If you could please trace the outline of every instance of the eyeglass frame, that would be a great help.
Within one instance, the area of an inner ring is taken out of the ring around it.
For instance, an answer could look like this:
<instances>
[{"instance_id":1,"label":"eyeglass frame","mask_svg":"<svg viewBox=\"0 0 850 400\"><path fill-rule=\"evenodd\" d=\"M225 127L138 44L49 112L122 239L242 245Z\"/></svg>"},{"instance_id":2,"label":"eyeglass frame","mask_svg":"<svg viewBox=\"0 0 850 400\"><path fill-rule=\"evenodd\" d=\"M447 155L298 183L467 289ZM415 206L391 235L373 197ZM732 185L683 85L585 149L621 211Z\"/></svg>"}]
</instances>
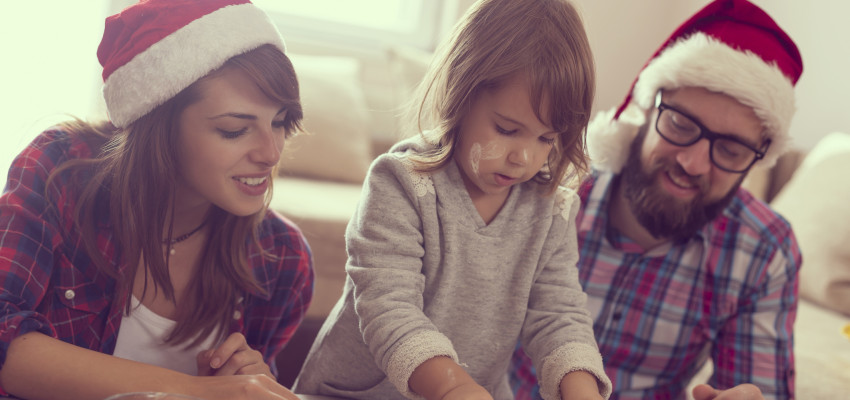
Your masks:
<instances>
[{"instance_id":1,"label":"eyeglass frame","mask_svg":"<svg viewBox=\"0 0 850 400\"><path fill-rule=\"evenodd\" d=\"M662 102L662 90L659 89L655 98L655 108L659 111L655 119L655 129L659 136L672 145L679 147L688 147L698 142L704 138L709 140L709 157L713 165L724 171L732 173L743 173L748 171L758 160L763 159L771 143L771 139L767 138L760 151L749 144L734 136L711 131L693 116L674 107ZM700 132L692 141L682 144L673 141L660 132L658 126L661 114L665 110L671 110L680 114L687 118L699 128ZM747 167L741 170L733 170L719 165L714 159L714 145L717 139L729 140L742 145L748 149L754 152L755 156Z\"/></svg>"}]
</instances>

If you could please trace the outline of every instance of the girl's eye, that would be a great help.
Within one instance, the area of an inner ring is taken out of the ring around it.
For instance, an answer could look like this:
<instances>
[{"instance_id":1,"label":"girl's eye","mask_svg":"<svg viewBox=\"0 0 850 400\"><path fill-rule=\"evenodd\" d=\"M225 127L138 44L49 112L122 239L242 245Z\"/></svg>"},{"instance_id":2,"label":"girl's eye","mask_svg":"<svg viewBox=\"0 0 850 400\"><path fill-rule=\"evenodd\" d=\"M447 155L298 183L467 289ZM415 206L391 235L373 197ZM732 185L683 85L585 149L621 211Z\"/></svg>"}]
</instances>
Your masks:
<instances>
[{"instance_id":1,"label":"girl's eye","mask_svg":"<svg viewBox=\"0 0 850 400\"><path fill-rule=\"evenodd\" d=\"M243 135L247 130L247 128L245 128L235 131L231 131L223 129L218 129L219 133L226 139L234 139Z\"/></svg>"},{"instance_id":2,"label":"girl's eye","mask_svg":"<svg viewBox=\"0 0 850 400\"><path fill-rule=\"evenodd\" d=\"M497 124L495 126L496 131L503 135L510 135L517 132L517 129L510 130L503 128Z\"/></svg>"},{"instance_id":3,"label":"girl's eye","mask_svg":"<svg viewBox=\"0 0 850 400\"><path fill-rule=\"evenodd\" d=\"M542 142L548 145L553 145L555 141L555 139L554 137L550 138L548 137L542 136L538 139Z\"/></svg>"}]
</instances>

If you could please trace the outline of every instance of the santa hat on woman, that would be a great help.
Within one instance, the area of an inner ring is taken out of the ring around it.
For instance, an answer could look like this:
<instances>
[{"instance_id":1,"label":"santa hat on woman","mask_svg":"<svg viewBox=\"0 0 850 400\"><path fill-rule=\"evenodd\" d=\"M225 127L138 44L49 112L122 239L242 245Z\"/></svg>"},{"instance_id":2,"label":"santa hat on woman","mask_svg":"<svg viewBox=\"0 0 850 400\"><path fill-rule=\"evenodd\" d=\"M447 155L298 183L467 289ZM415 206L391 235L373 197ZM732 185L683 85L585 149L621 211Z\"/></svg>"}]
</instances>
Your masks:
<instances>
[{"instance_id":1,"label":"santa hat on woman","mask_svg":"<svg viewBox=\"0 0 850 400\"><path fill-rule=\"evenodd\" d=\"M757 165L772 166L780 155L789 148L789 125L795 109L794 87L802 72L802 61L797 47L788 35L761 9L745 0L717 0L710 3L678 28L661 46L640 72L625 100L618 108L599 113L589 125L587 143L592 165L599 170L619 172L626 161L630 146L640 127L645 123L646 113L654 104L655 95L659 89L672 89L682 87L701 87L728 95L751 108L760 119L771 144L764 158Z\"/></svg>"},{"instance_id":2,"label":"santa hat on woman","mask_svg":"<svg viewBox=\"0 0 850 400\"><path fill-rule=\"evenodd\" d=\"M228 59L269 43L284 51L286 50L280 33L264 12L246 0L143 0L106 19L104 35L97 52L98 58L103 68L103 92L110 120L116 127L125 127L171 98L200 78L223 65Z\"/></svg>"}]
</instances>

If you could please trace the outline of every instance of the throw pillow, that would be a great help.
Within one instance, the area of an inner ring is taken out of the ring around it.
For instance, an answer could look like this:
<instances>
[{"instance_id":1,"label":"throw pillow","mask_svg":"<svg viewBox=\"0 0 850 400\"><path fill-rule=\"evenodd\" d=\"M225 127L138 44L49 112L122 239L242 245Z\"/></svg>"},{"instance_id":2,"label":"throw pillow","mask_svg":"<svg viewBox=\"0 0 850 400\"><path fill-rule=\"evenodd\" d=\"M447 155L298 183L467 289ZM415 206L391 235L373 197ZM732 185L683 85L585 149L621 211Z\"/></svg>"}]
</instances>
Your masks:
<instances>
[{"instance_id":1,"label":"throw pillow","mask_svg":"<svg viewBox=\"0 0 850 400\"><path fill-rule=\"evenodd\" d=\"M372 160L371 136L369 130L369 115L360 79L360 64L358 60L348 57L303 55L289 53L289 57L293 64L298 78L304 117L302 124L305 131L300 133L286 142L280 165L279 174L354 183L362 183Z\"/></svg>"},{"instance_id":2,"label":"throw pillow","mask_svg":"<svg viewBox=\"0 0 850 400\"><path fill-rule=\"evenodd\" d=\"M790 222L800 245L803 261L800 273L800 296L827 308L850 315L850 244L850 208L846 205L850 196L850 180L846 175L850 167L850 133L833 133L821 139L803 161L798 169L771 204L773 208Z\"/></svg>"}]
</instances>

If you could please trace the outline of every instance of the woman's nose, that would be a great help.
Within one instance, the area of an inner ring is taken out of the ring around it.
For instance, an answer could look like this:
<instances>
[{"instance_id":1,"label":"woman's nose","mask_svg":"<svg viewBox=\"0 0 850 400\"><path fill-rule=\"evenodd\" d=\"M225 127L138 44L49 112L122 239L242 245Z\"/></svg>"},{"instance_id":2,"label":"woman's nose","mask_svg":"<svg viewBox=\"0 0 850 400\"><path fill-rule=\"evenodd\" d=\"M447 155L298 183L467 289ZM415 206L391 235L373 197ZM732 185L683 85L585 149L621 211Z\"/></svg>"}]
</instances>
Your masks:
<instances>
[{"instance_id":1,"label":"woman's nose","mask_svg":"<svg viewBox=\"0 0 850 400\"><path fill-rule=\"evenodd\" d=\"M260 138L256 143L254 153L255 161L268 165L275 165L279 162L284 145L284 133L279 134L270 128L269 130L261 133Z\"/></svg>"}]
</instances>

